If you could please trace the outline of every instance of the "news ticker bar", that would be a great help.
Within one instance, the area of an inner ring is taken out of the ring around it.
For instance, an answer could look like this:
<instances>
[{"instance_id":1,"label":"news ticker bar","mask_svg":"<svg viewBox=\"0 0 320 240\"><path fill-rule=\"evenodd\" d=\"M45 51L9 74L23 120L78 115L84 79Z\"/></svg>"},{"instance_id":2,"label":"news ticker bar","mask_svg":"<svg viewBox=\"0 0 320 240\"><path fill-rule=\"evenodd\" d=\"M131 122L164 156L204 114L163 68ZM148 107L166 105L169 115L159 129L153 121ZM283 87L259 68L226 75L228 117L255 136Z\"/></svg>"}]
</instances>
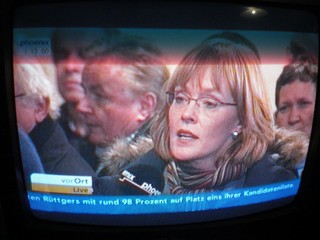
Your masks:
<instances>
[{"instance_id":1,"label":"news ticker bar","mask_svg":"<svg viewBox=\"0 0 320 240\"><path fill-rule=\"evenodd\" d=\"M249 205L282 199L295 196L298 191L300 183L299 179L285 182L248 188L220 191L195 194L179 194L151 196L142 195L126 196L121 196L83 195L50 193L40 192L28 192L28 197L31 209L52 212L62 212L92 214L130 214L153 213L176 212L197 211Z\"/></svg>"},{"instance_id":2,"label":"news ticker bar","mask_svg":"<svg viewBox=\"0 0 320 240\"><path fill-rule=\"evenodd\" d=\"M92 180L91 176L83 176L61 175L49 174L33 173L31 176L31 191L50 193L76 194L87 195L91 195L93 192L92 184Z\"/></svg>"}]
</instances>

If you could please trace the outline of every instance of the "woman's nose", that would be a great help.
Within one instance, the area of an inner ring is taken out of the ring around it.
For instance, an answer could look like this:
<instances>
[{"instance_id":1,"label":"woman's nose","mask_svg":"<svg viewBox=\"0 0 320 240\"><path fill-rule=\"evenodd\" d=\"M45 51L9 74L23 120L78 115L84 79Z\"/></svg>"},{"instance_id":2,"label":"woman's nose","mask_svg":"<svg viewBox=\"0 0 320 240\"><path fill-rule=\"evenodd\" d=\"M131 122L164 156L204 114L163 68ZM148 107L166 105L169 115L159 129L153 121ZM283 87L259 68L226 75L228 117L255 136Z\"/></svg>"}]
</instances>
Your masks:
<instances>
[{"instance_id":1,"label":"woman's nose","mask_svg":"<svg viewBox=\"0 0 320 240\"><path fill-rule=\"evenodd\" d=\"M193 123L197 122L197 120L199 113L199 108L196 102L197 101L190 101L184 108L181 117L183 121L185 121L189 123Z\"/></svg>"}]
</instances>

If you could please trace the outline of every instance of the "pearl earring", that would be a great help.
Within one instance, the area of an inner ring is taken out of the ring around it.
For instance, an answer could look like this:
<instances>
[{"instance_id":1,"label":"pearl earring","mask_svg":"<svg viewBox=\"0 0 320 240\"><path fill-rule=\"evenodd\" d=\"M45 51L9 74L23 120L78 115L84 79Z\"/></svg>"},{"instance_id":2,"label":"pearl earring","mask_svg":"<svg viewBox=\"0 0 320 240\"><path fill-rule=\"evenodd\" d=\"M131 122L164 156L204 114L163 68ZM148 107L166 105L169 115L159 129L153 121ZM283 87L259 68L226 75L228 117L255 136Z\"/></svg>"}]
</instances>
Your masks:
<instances>
[{"instance_id":1,"label":"pearl earring","mask_svg":"<svg viewBox=\"0 0 320 240\"><path fill-rule=\"evenodd\" d=\"M232 132L232 136L233 140L237 139L239 134L237 131L233 131L235 132Z\"/></svg>"}]
</instances>

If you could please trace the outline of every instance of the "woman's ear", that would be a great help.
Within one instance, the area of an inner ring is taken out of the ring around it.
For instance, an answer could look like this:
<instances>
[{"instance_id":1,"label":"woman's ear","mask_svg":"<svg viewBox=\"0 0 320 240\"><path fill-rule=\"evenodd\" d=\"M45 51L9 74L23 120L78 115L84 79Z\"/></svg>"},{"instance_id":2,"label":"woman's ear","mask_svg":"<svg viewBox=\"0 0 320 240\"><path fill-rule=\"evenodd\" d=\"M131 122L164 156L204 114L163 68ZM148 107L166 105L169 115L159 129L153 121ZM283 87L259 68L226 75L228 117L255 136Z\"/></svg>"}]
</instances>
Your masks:
<instances>
[{"instance_id":1,"label":"woman's ear","mask_svg":"<svg viewBox=\"0 0 320 240\"><path fill-rule=\"evenodd\" d=\"M237 139L242 130L242 125L237 125L232 132L231 135L234 140Z\"/></svg>"},{"instance_id":2,"label":"woman's ear","mask_svg":"<svg viewBox=\"0 0 320 240\"><path fill-rule=\"evenodd\" d=\"M234 130L235 131L239 133L241 133L243 126L240 124L238 124Z\"/></svg>"},{"instance_id":3,"label":"woman's ear","mask_svg":"<svg viewBox=\"0 0 320 240\"><path fill-rule=\"evenodd\" d=\"M234 128L232 133L234 134L235 132L238 136L242 131L242 129L243 127L240 123Z\"/></svg>"},{"instance_id":4,"label":"woman's ear","mask_svg":"<svg viewBox=\"0 0 320 240\"><path fill-rule=\"evenodd\" d=\"M141 97L140 102L140 106L138 118L141 122L147 121L154 113L156 108L157 101L157 97L154 93L150 92L147 92Z\"/></svg>"},{"instance_id":5,"label":"woman's ear","mask_svg":"<svg viewBox=\"0 0 320 240\"><path fill-rule=\"evenodd\" d=\"M48 113L49 106L50 102L50 99L48 98L43 98L41 99L36 101L35 109L34 111L35 115L35 119L37 123L40 123L47 117Z\"/></svg>"}]
</instances>

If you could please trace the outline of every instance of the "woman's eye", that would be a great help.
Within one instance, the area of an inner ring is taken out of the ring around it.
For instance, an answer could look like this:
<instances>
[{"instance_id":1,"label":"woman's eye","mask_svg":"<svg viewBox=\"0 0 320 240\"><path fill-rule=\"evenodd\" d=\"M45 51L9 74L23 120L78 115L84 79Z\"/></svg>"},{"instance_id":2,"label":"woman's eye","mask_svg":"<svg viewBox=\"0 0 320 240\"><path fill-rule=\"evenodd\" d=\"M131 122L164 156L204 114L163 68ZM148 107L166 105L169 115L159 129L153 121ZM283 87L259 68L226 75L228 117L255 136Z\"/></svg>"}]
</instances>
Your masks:
<instances>
[{"instance_id":1,"label":"woman's eye","mask_svg":"<svg viewBox=\"0 0 320 240\"><path fill-rule=\"evenodd\" d=\"M179 103L183 104L187 102L186 98L182 96L176 96L175 98L175 102L179 104Z\"/></svg>"},{"instance_id":2,"label":"woman's eye","mask_svg":"<svg viewBox=\"0 0 320 240\"><path fill-rule=\"evenodd\" d=\"M298 109L303 109L312 104L311 102L307 101L299 101L297 104Z\"/></svg>"},{"instance_id":3,"label":"woman's eye","mask_svg":"<svg viewBox=\"0 0 320 240\"><path fill-rule=\"evenodd\" d=\"M202 99L202 100L201 102L204 107L209 109L216 108L218 106L218 102L212 99Z\"/></svg>"}]
</instances>

